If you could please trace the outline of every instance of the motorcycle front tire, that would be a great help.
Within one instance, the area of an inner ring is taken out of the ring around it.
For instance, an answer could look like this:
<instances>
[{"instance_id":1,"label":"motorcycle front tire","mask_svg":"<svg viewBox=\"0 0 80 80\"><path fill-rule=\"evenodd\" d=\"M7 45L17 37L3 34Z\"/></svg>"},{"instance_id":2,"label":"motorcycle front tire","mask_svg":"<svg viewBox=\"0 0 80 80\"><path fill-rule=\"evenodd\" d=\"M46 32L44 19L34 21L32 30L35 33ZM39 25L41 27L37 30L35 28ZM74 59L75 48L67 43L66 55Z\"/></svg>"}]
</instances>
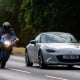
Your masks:
<instances>
[{"instance_id":1,"label":"motorcycle front tire","mask_svg":"<svg viewBox=\"0 0 80 80\"><path fill-rule=\"evenodd\" d=\"M8 60L10 56L9 55L5 57L4 57L1 62L1 68L4 69L7 61Z\"/></svg>"}]
</instances>

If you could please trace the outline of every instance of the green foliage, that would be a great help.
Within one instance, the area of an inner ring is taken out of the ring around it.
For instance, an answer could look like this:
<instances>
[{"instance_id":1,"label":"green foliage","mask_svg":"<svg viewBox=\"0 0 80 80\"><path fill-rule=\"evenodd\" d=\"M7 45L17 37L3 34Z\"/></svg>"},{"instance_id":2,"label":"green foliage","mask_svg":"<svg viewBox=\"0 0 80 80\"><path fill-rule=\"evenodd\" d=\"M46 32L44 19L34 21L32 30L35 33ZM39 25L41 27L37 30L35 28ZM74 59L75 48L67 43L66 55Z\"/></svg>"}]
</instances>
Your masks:
<instances>
[{"instance_id":1,"label":"green foliage","mask_svg":"<svg viewBox=\"0 0 80 80\"><path fill-rule=\"evenodd\" d=\"M20 36L19 31L20 33L20 29L19 25L20 27L18 17L21 5L22 0L7 0L3 1L5 0L0 0L0 24L2 27L3 22L8 21L12 24L15 31L18 36Z\"/></svg>"},{"instance_id":2,"label":"green foliage","mask_svg":"<svg viewBox=\"0 0 80 80\"><path fill-rule=\"evenodd\" d=\"M78 27L80 21L77 19L80 19L80 15L79 12L80 14L79 10L80 8L79 4L80 2L78 1L72 0L74 1L68 0L24 0L22 4L22 8L21 9L24 15L24 19L26 24L25 27L28 27L30 24L34 30L35 28L35 35L39 33L39 32L48 31L63 31L70 32L76 34L80 33L79 32L78 28L80 28L75 26L77 25ZM74 30L76 29L77 31Z\"/></svg>"},{"instance_id":3,"label":"green foliage","mask_svg":"<svg viewBox=\"0 0 80 80\"><path fill-rule=\"evenodd\" d=\"M34 38L37 34L41 32L52 31L64 31L73 33L78 36L79 36L79 32L80 20L79 21L80 17L80 1L70 0L7 0L3 1L5 0L0 0L0 24L1 26L2 22L6 21L10 21L14 27L15 30L21 41L21 44L24 45L27 43L28 43L29 40ZM76 28L76 32L75 30Z\"/></svg>"}]
</instances>

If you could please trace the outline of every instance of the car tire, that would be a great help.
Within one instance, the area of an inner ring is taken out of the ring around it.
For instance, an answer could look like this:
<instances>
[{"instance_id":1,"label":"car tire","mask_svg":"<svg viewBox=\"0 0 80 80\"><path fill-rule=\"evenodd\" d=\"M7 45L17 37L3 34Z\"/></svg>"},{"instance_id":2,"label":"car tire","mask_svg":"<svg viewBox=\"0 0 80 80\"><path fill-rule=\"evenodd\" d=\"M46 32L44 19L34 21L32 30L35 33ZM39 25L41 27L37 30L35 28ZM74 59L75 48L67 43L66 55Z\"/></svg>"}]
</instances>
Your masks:
<instances>
[{"instance_id":1,"label":"car tire","mask_svg":"<svg viewBox=\"0 0 80 80\"><path fill-rule=\"evenodd\" d=\"M28 55L28 53L26 53L25 58L27 68L29 66L30 68L33 64L32 61L31 63Z\"/></svg>"},{"instance_id":2,"label":"car tire","mask_svg":"<svg viewBox=\"0 0 80 80\"><path fill-rule=\"evenodd\" d=\"M47 68L47 66L44 62L43 55L42 57L42 52L40 51L38 56L39 66L42 70L43 69Z\"/></svg>"}]
</instances>

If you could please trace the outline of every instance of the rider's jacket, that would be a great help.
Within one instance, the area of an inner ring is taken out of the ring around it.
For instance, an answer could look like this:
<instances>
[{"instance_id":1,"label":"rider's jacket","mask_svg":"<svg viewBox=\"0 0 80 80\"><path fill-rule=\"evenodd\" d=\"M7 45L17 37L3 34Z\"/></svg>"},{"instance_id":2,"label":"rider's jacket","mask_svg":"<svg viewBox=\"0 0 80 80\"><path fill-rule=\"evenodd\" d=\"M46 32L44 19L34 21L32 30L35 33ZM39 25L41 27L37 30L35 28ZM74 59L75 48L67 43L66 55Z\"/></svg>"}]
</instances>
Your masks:
<instances>
[{"instance_id":1,"label":"rider's jacket","mask_svg":"<svg viewBox=\"0 0 80 80\"><path fill-rule=\"evenodd\" d=\"M5 31L3 28L0 28L0 48L1 46L1 36L7 33ZM9 30L10 34L12 37L16 37L15 33L13 29L14 28L10 28Z\"/></svg>"},{"instance_id":2,"label":"rider's jacket","mask_svg":"<svg viewBox=\"0 0 80 80\"><path fill-rule=\"evenodd\" d=\"M16 41L14 37L9 34L5 34L1 36L1 43L5 43L3 42L8 41L12 44L10 45L15 45Z\"/></svg>"},{"instance_id":3,"label":"rider's jacket","mask_svg":"<svg viewBox=\"0 0 80 80\"><path fill-rule=\"evenodd\" d=\"M9 31L10 31L10 35L15 37L16 36L14 31L13 28L10 28ZM5 30L2 28L0 28L0 37L4 34L6 34Z\"/></svg>"}]
</instances>

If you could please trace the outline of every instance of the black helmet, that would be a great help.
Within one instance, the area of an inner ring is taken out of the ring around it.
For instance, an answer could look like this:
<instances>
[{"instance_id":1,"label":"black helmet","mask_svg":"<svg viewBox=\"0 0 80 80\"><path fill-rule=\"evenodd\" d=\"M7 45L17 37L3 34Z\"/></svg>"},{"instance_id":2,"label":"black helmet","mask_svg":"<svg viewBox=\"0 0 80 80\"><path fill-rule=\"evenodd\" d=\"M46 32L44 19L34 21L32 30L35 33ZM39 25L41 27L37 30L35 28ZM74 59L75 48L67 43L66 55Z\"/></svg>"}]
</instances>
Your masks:
<instances>
[{"instance_id":1,"label":"black helmet","mask_svg":"<svg viewBox=\"0 0 80 80\"><path fill-rule=\"evenodd\" d=\"M8 22L4 22L3 24L3 28L7 34L8 33L10 32L11 24Z\"/></svg>"},{"instance_id":2,"label":"black helmet","mask_svg":"<svg viewBox=\"0 0 80 80\"><path fill-rule=\"evenodd\" d=\"M11 24L8 22L4 22L3 24L3 28L6 30L10 29L11 28Z\"/></svg>"}]
</instances>

